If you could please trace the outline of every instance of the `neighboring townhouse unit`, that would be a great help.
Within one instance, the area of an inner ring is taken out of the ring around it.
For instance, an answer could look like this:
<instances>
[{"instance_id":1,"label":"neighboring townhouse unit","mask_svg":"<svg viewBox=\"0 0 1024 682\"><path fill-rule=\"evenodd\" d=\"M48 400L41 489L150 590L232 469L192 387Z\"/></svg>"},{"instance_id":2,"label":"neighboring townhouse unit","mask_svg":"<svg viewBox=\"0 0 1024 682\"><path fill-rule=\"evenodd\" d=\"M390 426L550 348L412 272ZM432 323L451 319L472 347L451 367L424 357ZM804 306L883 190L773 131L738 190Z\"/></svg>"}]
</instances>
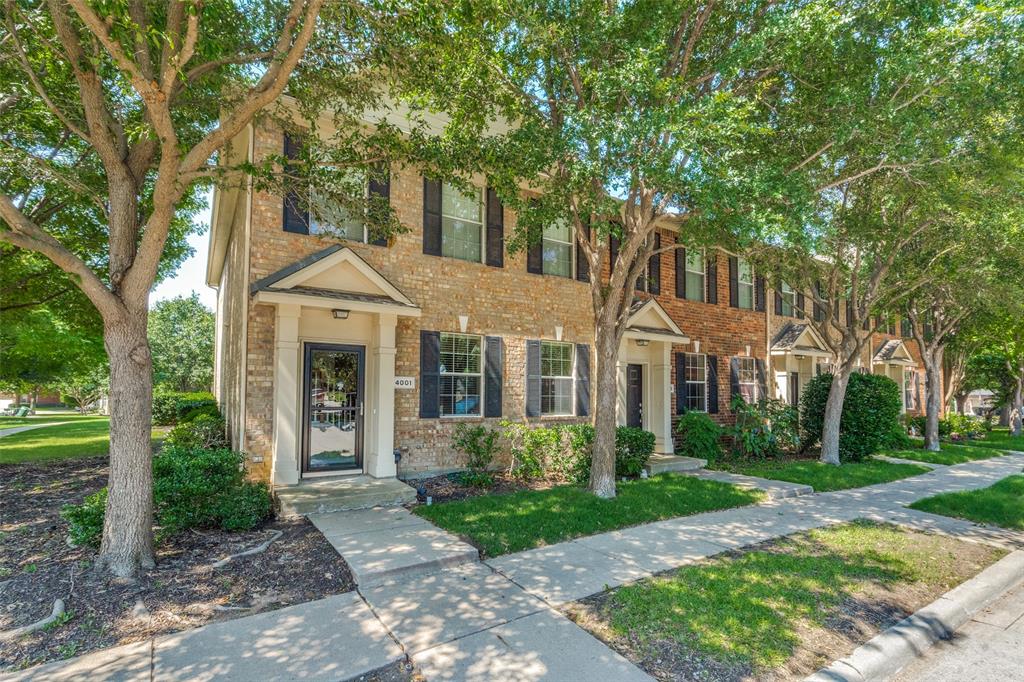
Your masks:
<instances>
[{"instance_id":1,"label":"neighboring townhouse unit","mask_svg":"<svg viewBox=\"0 0 1024 682\"><path fill-rule=\"evenodd\" d=\"M289 486L307 478L358 472L381 478L455 470L465 465L450 444L458 423L497 425L503 419L549 424L589 421L594 409L591 387L593 331L587 270L569 229L553 225L544 231L543 242L513 255L504 246L517 218L479 178L469 194L405 168L391 170L389 182L369 182L366 191L387 197L407 231L384 243L369 242L361 219L340 214L334 227L348 237L344 241L319 235L321 228L291 200L249 188L218 189L214 194L207 281L218 289L215 390L229 425L233 446L247 453L250 475ZM673 418L686 410L706 411L722 423L730 421L729 399L738 393L751 400L778 395L796 402L800 388L827 360L827 354L784 305L791 292L770 290L746 260L715 249L681 249L654 257L640 282L619 355L618 422L653 431L658 452L673 452ZM232 152L254 161L291 149L282 131L252 126L237 140ZM910 344L874 346L880 369L902 362ZM671 231L662 230L658 242L676 239ZM766 302L774 294L778 315Z\"/></svg>"}]
</instances>

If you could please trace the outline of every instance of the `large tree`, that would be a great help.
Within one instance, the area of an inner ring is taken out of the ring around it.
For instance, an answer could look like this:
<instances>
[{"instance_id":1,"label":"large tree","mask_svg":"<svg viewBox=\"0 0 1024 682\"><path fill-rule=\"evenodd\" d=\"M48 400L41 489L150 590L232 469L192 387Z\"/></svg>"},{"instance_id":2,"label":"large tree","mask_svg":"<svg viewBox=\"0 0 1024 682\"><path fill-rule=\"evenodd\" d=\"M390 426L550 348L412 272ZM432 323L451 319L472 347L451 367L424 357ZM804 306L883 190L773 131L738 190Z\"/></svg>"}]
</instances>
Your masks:
<instances>
[{"instance_id":1,"label":"large tree","mask_svg":"<svg viewBox=\"0 0 1024 682\"><path fill-rule=\"evenodd\" d=\"M153 360L154 384L178 391L209 391L212 384L215 322L213 312L200 302L197 293L187 297L181 296L158 302L150 312L148 334Z\"/></svg>"},{"instance_id":2,"label":"large tree","mask_svg":"<svg viewBox=\"0 0 1024 682\"><path fill-rule=\"evenodd\" d=\"M931 162L916 149L913 137L938 114L947 83L967 76L958 70L982 35L1003 31L1003 17L950 2L819 2L815 0L732 2L661 0L547 2L493 0L457 6L448 22L453 38L448 45L419 55L422 67L406 80L453 113L452 140L479 139L499 112L515 125L503 139L483 138L481 166L504 199L520 212L513 248L539 239L543 225L559 220L571 225L588 268L596 348L596 433L589 486L598 496L613 497L617 358L637 283L652 256L681 247L720 243L736 247L785 234L801 244L823 196L831 197L877 172L903 172ZM652 237L660 225L678 230L678 242L660 244ZM601 269L610 256L609 236L619 244L607 278ZM523 197L519 183L525 180L533 192Z\"/></svg>"},{"instance_id":3,"label":"large tree","mask_svg":"<svg viewBox=\"0 0 1024 682\"><path fill-rule=\"evenodd\" d=\"M396 17L416 19L423 10L380 2L325 3L321 0L272 0L268 2L172 0L91 3L84 0L4 0L0 67L10 88L0 102L4 175L24 180L0 193L0 240L43 255L64 271L100 314L110 367L111 431L109 494L97 569L128 578L141 566L153 566L150 425L152 385L152 361L146 333L149 293L158 275L169 239L198 185L211 182L242 182L238 174L256 171L244 163L230 168L226 148L255 118L271 110L290 81L301 95L355 107L371 98L366 64L389 61L377 43L375 29ZM87 209L92 238L100 240L103 257L96 262L74 246L81 240L80 221L67 219L67 211Z\"/></svg>"}]
</instances>

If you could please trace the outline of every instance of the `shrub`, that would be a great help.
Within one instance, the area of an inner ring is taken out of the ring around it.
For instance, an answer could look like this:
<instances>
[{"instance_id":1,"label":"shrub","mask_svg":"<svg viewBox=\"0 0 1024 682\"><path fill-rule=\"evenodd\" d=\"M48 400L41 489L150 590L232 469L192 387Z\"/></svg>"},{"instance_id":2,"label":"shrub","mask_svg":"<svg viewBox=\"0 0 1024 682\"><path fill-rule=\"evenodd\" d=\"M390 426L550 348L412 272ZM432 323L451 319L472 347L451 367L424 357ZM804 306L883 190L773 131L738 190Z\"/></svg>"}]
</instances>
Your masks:
<instances>
[{"instance_id":1,"label":"shrub","mask_svg":"<svg viewBox=\"0 0 1024 682\"><path fill-rule=\"evenodd\" d=\"M480 487L487 487L493 483L493 479L488 472L498 448L499 431L480 425L469 426L469 424L461 423L456 426L453 442L454 448L466 454L469 473L464 479L468 484Z\"/></svg>"},{"instance_id":2,"label":"shrub","mask_svg":"<svg viewBox=\"0 0 1024 682\"><path fill-rule=\"evenodd\" d=\"M558 457L560 448L560 435L557 429L531 426L506 420L501 423L510 446L511 459L509 473L521 479L535 479L542 478L553 460Z\"/></svg>"},{"instance_id":3,"label":"shrub","mask_svg":"<svg viewBox=\"0 0 1024 682\"><path fill-rule=\"evenodd\" d=\"M191 528L218 528L229 531L249 530L256 527L271 515L271 497L266 485L245 480L242 465L243 454L226 449L208 449L169 446L164 448L153 460L155 518L158 527L157 540L162 540ZM69 523L72 543L98 546L102 532L103 514L107 493L106 489L87 498L81 505L66 507L61 513Z\"/></svg>"},{"instance_id":4,"label":"shrub","mask_svg":"<svg viewBox=\"0 0 1024 682\"><path fill-rule=\"evenodd\" d=\"M206 417L221 418L222 416L218 406L215 404L206 404L186 410L179 419L179 423L189 423L201 417Z\"/></svg>"},{"instance_id":5,"label":"shrub","mask_svg":"<svg viewBox=\"0 0 1024 682\"><path fill-rule=\"evenodd\" d=\"M901 428L900 415L902 404L899 386L889 378L881 375L855 373L850 376L840 422L840 456L843 460L858 461L884 448L891 441L896 430ZM823 427L825 407L833 378L831 374L821 374L810 381L805 388L801 404L801 418L805 437L809 443L820 442Z\"/></svg>"},{"instance_id":6,"label":"shrub","mask_svg":"<svg viewBox=\"0 0 1024 682\"><path fill-rule=\"evenodd\" d=\"M678 436L676 440L676 452L680 455L704 459L710 462L714 461L721 457L722 451L720 442L724 430L705 413L697 412L686 412L678 421L676 431Z\"/></svg>"},{"instance_id":7,"label":"shrub","mask_svg":"<svg viewBox=\"0 0 1024 682\"><path fill-rule=\"evenodd\" d=\"M573 424L560 427L561 445L559 455L552 467L556 475L575 485L585 486L589 480L592 448L595 435L595 428L590 424Z\"/></svg>"},{"instance_id":8,"label":"shrub","mask_svg":"<svg viewBox=\"0 0 1024 682\"><path fill-rule=\"evenodd\" d=\"M732 400L730 406L735 418L735 423L726 431L733 441L733 448L737 455L748 458L763 458L777 455L780 450L776 438L771 429L767 412L764 402L758 403L749 403L740 395L735 395Z\"/></svg>"},{"instance_id":9,"label":"shrub","mask_svg":"<svg viewBox=\"0 0 1024 682\"><path fill-rule=\"evenodd\" d=\"M154 392L152 404L152 419L154 424L159 425L170 425L175 423L177 419L177 406L179 393L163 391Z\"/></svg>"},{"instance_id":10,"label":"shrub","mask_svg":"<svg viewBox=\"0 0 1024 682\"><path fill-rule=\"evenodd\" d=\"M79 546L99 547L102 536L105 508L107 497L107 489L103 488L99 491L86 497L80 505L67 505L62 508L61 515L69 524L69 533L72 544Z\"/></svg>"},{"instance_id":11,"label":"shrub","mask_svg":"<svg viewBox=\"0 0 1024 682\"><path fill-rule=\"evenodd\" d=\"M653 433L634 427L621 426L616 429L616 447L615 464L616 476L636 477L640 475L654 451L655 443L655 437Z\"/></svg>"},{"instance_id":12,"label":"shrub","mask_svg":"<svg viewBox=\"0 0 1024 682\"><path fill-rule=\"evenodd\" d=\"M182 422L203 414L214 416L220 416L214 396L207 392L200 392L186 393L160 390L153 393L153 423L159 425L170 425Z\"/></svg>"},{"instance_id":13,"label":"shrub","mask_svg":"<svg viewBox=\"0 0 1024 682\"><path fill-rule=\"evenodd\" d=\"M225 421L219 415L213 416L203 414L190 421L184 422L172 428L165 439L165 445L187 448L197 448L218 449L230 447L227 437Z\"/></svg>"},{"instance_id":14,"label":"shrub","mask_svg":"<svg viewBox=\"0 0 1024 682\"><path fill-rule=\"evenodd\" d=\"M940 431L942 426L942 422L946 423L946 429L949 435L958 434L971 438L977 438L984 434L984 425L980 419L971 415L955 413L949 413L944 420L940 420Z\"/></svg>"}]
</instances>

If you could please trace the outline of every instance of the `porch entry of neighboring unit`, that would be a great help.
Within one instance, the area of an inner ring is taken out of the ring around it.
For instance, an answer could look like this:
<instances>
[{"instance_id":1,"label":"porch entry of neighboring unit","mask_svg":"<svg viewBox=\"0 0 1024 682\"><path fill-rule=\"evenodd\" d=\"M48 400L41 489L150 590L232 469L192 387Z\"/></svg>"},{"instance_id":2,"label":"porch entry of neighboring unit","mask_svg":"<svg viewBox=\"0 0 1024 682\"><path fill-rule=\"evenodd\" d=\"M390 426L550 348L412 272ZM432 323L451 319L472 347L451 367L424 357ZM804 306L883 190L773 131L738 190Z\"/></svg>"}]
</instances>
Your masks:
<instances>
[{"instance_id":1,"label":"porch entry of neighboring unit","mask_svg":"<svg viewBox=\"0 0 1024 682\"><path fill-rule=\"evenodd\" d=\"M305 343L303 392L304 406L302 464L302 473L351 470L361 470L363 462L365 351L363 346Z\"/></svg>"},{"instance_id":2,"label":"porch entry of neighboring unit","mask_svg":"<svg viewBox=\"0 0 1024 682\"><path fill-rule=\"evenodd\" d=\"M626 395L626 404L627 410L626 425L632 427L643 428L643 367L639 364L628 364L626 371L627 378Z\"/></svg>"}]
</instances>

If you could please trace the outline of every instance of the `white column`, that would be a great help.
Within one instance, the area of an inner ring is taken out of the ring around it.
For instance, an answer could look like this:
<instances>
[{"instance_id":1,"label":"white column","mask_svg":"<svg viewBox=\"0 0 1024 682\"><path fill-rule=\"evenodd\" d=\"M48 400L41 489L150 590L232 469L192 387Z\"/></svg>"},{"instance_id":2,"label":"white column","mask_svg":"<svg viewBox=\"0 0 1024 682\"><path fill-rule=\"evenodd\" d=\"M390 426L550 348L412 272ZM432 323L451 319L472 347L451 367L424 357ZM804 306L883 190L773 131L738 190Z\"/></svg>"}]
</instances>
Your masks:
<instances>
[{"instance_id":1,"label":"white column","mask_svg":"<svg viewBox=\"0 0 1024 682\"><path fill-rule=\"evenodd\" d=\"M395 340L397 314L378 314L373 334L370 377L373 383L373 390L368 391L366 439L364 445L364 472L378 478L396 477L397 469L394 460L394 386L396 347Z\"/></svg>"},{"instance_id":2,"label":"white column","mask_svg":"<svg viewBox=\"0 0 1024 682\"><path fill-rule=\"evenodd\" d=\"M301 413L299 395L299 388L301 368L300 347L298 340L298 325L302 307L292 304L279 304L277 308L275 329L276 337L274 367L273 481L275 485L291 485L299 482L299 441Z\"/></svg>"},{"instance_id":3,"label":"white column","mask_svg":"<svg viewBox=\"0 0 1024 682\"><path fill-rule=\"evenodd\" d=\"M650 411L650 427L655 436L655 452L672 454L674 450L671 423L671 347L670 343L656 342L651 344L651 393L652 403Z\"/></svg>"},{"instance_id":4,"label":"white column","mask_svg":"<svg viewBox=\"0 0 1024 682\"><path fill-rule=\"evenodd\" d=\"M620 341L619 351L617 355L616 368L617 383L616 390L616 426L622 426L626 425L628 412L627 397L627 372L628 360L626 356L628 348L628 340L624 338Z\"/></svg>"}]
</instances>

